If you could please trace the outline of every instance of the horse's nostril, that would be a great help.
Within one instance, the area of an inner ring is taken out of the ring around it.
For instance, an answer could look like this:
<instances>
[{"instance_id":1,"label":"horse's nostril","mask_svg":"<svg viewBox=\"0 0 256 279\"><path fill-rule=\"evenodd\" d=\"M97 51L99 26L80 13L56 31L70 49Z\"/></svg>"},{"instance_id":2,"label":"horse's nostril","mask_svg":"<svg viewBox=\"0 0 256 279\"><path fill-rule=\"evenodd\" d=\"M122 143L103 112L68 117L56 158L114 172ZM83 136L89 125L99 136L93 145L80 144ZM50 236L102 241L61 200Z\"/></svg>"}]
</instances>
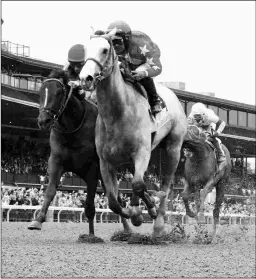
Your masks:
<instances>
[{"instance_id":1,"label":"horse's nostril","mask_svg":"<svg viewBox=\"0 0 256 279\"><path fill-rule=\"evenodd\" d=\"M90 75L88 75L88 77L86 79L87 82L89 82L93 81L93 77Z\"/></svg>"}]
</instances>

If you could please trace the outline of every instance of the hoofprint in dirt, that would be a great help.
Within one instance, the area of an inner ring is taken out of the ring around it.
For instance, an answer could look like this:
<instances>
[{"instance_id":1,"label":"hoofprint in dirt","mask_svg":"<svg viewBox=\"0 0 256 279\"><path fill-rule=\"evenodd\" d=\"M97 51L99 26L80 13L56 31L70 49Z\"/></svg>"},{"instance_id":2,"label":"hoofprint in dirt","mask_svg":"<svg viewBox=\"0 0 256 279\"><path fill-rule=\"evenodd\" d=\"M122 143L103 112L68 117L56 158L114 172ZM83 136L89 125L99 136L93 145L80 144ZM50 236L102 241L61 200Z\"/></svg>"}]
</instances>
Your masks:
<instances>
[{"instance_id":1,"label":"hoofprint in dirt","mask_svg":"<svg viewBox=\"0 0 256 279\"><path fill-rule=\"evenodd\" d=\"M198 244L188 241L157 246L151 245L128 244L128 242L111 242L110 237L117 231L122 229L121 224L96 224L96 230L95 235L103 239L104 243L77 243L79 235L87 233L87 224L65 223L45 223L42 231L27 231L27 223L3 223L2 225L2 259L1 278L11 277L52 278L100 277L161 277L165 278L174 277L211 277L215 278L222 277L242 278L255 277L255 227L226 226L220 241L216 244ZM147 234L152 228L152 224L144 224L138 228L133 228L135 233ZM186 235L196 233L193 225L185 227Z\"/></svg>"}]
</instances>

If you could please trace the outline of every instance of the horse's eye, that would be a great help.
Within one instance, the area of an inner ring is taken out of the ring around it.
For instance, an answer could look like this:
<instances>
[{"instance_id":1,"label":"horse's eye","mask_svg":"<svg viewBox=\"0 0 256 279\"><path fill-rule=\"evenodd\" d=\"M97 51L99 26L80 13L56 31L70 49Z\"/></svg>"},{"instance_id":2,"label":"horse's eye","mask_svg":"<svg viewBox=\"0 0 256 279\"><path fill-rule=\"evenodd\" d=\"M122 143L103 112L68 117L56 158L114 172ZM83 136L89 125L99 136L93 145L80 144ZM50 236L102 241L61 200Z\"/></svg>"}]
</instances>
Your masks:
<instances>
[{"instance_id":1,"label":"horse's eye","mask_svg":"<svg viewBox=\"0 0 256 279\"><path fill-rule=\"evenodd\" d=\"M102 52L103 54L107 54L108 50L107 48L104 48Z\"/></svg>"}]
</instances>

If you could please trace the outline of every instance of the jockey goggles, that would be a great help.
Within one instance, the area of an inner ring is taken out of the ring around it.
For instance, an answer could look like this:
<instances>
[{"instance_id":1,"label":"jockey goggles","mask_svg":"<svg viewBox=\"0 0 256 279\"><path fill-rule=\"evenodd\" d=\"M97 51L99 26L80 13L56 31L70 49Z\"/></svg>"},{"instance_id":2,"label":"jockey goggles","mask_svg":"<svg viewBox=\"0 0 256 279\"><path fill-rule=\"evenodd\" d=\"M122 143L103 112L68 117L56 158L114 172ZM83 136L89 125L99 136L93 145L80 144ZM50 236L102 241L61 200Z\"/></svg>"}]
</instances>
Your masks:
<instances>
[{"instance_id":1,"label":"jockey goggles","mask_svg":"<svg viewBox=\"0 0 256 279\"><path fill-rule=\"evenodd\" d=\"M195 114L194 117L194 119L198 122L202 120L203 120L203 118L201 114Z\"/></svg>"},{"instance_id":2,"label":"jockey goggles","mask_svg":"<svg viewBox=\"0 0 256 279\"><path fill-rule=\"evenodd\" d=\"M82 62L69 62L71 67L73 68L77 67L78 68L82 68L84 66L85 62L84 61Z\"/></svg>"},{"instance_id":3,"label":"jockey goggles","mask_svg":"<svg viewBox=\"0 0 256 279\"><path fill-rule=\"evenodd\" d=\"M112 39L113 46L119 45L123 45L124 43L123 39L121 38L116 38Z\"/></svg>"}]
</instances>

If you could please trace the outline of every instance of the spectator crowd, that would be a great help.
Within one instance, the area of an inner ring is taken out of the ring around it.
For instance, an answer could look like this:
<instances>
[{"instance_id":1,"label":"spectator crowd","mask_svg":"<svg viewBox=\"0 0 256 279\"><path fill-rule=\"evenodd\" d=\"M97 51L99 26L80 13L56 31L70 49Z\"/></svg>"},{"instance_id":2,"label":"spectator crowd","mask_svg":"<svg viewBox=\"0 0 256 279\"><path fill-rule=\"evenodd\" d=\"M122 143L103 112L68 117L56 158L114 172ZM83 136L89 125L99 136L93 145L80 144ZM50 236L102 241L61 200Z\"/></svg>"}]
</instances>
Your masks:
<instances>
[{"instance_id":1,"label":"spectator crowd","mask_svg":"<svg viewBox=\"0 0 256 279\"><path fill-rule=\"evenodd\" d=\"M23 187L16 187L13 189L8 189L2 190L1 195L2 205L16 205L35 206L42 205L44 199L45 193L42 189L32 188L26 189ZM63 191L57 191L57 192L50 206L59 207L69 207L84 208L87 195L88 194L81 191L75 191L71 192ZM255 214L255 204L253 203L248 205L232 201L233 202L229 202L225 201L221 207L220 213L226 215L233 214L237 214L248 215ZM97 193L94 200L95 208L108 209L108 198L102 193ZM173 201L173 212L185 213L185 208L184 204L182 200L178 195ZM123 205L127 208L130 204L130 197L126 194L121 193L120 195ZM210 203L205 203L205 212L212 212L214 208L214 205ZM146 209L145 205L140 198L140 205L143 210ZM190 206L193 211L195 210L195 203L190 201Z\"/></svg>"},{"instance_id":2,"label":"spectator crowd","mask_svg":"<svg viewBox=\"0 0 256 279\"><path fill-rule=\"evenodd\" d=\"M5 172L20 174L36 173L39 174L46 174L47 168L47 159L50 153L50 150L48 146L43 144L38 147L38 143L24 138L19 137L19 139L11 138L3 138L2 136L2 141L1 146L2 150L1 157L1 170Z\"/></svg>"}]
</instances>

